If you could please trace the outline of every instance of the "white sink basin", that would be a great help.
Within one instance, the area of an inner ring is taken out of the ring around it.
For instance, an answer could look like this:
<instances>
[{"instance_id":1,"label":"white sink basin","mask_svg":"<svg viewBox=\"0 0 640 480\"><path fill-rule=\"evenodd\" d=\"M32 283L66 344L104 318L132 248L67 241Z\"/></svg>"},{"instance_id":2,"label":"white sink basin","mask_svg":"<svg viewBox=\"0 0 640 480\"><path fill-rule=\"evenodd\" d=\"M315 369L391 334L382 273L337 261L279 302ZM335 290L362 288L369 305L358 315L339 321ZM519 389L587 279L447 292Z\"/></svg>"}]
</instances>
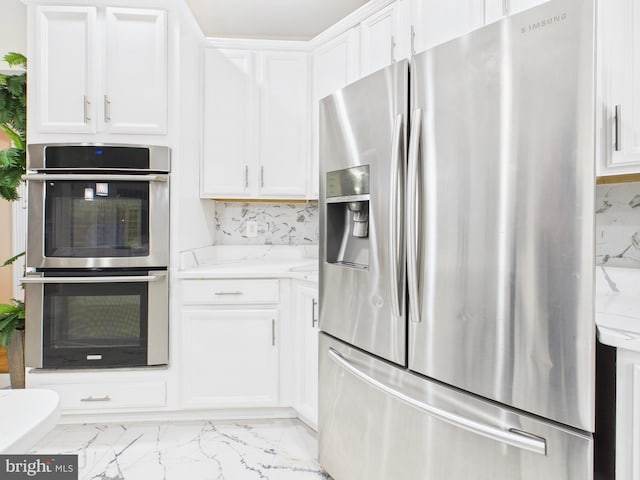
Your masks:
<instances>
[{"instance_id":1,"label":"white sink basin","mask_svg":"<svg viewBox=\"0 0 640 480\"><path fill-rule=\"evenodd\" d=\"M56 425L60 417L59 395L52 390L36 389L23 389L18 390L0 390L0 453L7 454L25 454Z\"/></svg>"}]
</instances>

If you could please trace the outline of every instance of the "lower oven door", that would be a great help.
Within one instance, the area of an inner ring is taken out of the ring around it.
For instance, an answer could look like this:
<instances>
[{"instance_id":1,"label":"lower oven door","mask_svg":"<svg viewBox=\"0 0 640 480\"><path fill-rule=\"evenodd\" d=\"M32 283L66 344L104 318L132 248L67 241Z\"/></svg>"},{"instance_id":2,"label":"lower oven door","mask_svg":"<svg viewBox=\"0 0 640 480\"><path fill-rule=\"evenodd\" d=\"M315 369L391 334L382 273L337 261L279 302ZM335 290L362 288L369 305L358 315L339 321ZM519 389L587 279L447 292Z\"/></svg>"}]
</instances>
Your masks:
<instances>
[{"instance_id":1,"label":"lower oven door","mask_svg":"<svg viewBox=\"0 0 640 480\"><path fill-rule=\"evenodd\" d=\"M26 296L26 337L25 354L26 366L36 368L94 368L139 366L168 364L168 284L166 271L129 271L91 272L41 272L27 275L23 280Z\"/></svg>"}]
</instances>

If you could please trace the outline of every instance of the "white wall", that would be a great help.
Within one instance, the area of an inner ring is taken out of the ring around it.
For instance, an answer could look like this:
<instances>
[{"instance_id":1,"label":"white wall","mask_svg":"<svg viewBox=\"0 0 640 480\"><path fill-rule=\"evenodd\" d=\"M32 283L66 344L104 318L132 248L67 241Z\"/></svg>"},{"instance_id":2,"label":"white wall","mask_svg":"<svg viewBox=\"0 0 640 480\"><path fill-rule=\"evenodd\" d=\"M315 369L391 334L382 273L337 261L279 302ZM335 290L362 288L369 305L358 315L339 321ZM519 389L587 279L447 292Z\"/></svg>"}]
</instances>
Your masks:
<instances>
[{"instance_id":1,"label":"white wall","mask_svg":"<svg viewBox=\"0 0 640 480\"><path fill-rule=\"evenodd\" d=\"M26 21L26 6L19 0L0 0L0 58L10 51L14 51L26 55L26 40L27 36L26 32L27 28ZM2 60L0 60L0 70L8 69L8 65Z\"/></svg>"}]
</instances>

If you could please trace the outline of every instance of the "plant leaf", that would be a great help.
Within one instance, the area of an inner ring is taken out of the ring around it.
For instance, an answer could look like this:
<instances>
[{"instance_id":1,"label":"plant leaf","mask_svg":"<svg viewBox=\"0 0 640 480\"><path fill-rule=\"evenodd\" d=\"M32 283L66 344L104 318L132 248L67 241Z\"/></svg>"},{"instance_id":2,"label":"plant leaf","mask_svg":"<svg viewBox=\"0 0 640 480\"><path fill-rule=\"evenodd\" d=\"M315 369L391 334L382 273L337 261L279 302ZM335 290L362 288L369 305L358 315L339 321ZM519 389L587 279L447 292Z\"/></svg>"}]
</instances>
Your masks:
<instances>
[{"instance_id":1,"label":"plant leaf","mask_svg":"<svg viewBox=\"0 0 640 480\"><path fill-rule=\"evenodd\" d=\"M2 266L8 266L14 263L16 260L25 255L26 252L24 251L8 259L4 262Z\"/></svg>"},{"instance_id":2,"label":"plant leaf","mask_svg":"<svg viewBox=\"0 0 640 480\"><path fill-rule=\"evenodd\" d=\"M4 61L8 63L11 67L20 65L23 66L26 70L27 66L27 61L26 57L22 54L14 52L9 52L3 57Z\"/></svg>"}]
</instances>

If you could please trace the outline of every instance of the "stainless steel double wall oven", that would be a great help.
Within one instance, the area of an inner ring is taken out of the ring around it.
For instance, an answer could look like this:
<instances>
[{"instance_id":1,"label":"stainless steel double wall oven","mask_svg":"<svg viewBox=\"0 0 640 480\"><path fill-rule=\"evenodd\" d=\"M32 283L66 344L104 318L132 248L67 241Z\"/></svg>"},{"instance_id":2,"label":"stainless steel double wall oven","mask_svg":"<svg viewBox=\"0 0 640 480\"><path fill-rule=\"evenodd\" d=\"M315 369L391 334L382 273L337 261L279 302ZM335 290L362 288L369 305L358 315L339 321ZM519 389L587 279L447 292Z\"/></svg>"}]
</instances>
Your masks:
<instances>
[{"instance_id":1,"label":"stainless steel double wall oven","mask_svg":"<svg viewBox=\"0 0 640 480\"><path fill-rule=\"evenodd\" d=\"M169 187L170 153L168 147L81 144L77 145L49 145L35 144L29 146L28 173L25 177L28 187L27 273L24 279L26 299L26 360L28 366L38 368L83 368L159 365L168 363L168 286L167 271L169 260Z\"/></svg>"}]
</instances>

